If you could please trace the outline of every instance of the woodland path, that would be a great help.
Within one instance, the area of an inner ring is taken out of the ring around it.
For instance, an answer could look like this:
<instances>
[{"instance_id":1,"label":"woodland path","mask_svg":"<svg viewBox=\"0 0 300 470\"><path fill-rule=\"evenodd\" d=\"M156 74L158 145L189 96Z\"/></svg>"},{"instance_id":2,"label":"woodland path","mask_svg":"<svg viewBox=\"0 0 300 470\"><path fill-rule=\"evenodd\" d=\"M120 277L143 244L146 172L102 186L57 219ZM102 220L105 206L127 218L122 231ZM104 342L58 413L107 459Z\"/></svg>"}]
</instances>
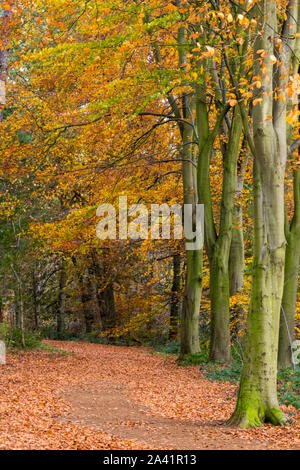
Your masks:
<instances>
[{"instance_id":1,"label":"woodland path","mask_svg":"<svg viewBox=\"0 0 300 470\"><path fill-rule=\"evenodd\" d=\"M281 428L267 426L252 430L241 430L224 426L224 419L228 419L234 407L237 386L221 382L211 382L201 376L198 367L178 367L174 358L155 354L145 348L131 348L99 345L87 343L48 341L48 345L65 350L72 354L64 355L43 351L29 352L9 356L7 365L0 369L0 448L18 449L293 449L300 448L300 424Z\"/></svg>"}]
</instances>

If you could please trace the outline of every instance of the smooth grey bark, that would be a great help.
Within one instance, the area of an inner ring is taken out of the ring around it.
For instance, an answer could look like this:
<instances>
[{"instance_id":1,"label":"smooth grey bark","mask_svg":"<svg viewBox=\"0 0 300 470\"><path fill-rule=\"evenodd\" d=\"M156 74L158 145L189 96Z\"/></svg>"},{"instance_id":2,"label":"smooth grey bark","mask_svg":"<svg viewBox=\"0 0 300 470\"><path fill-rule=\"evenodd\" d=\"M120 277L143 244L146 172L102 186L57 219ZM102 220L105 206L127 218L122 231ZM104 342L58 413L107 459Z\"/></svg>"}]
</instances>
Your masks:
<instances>
[{"instance_id":1,"label":"smooth grey bark","mask_svg":"<svg viewBox=\"0 0 300 470\"><path fill-rule=\"evenodd\" d=\"M293 175L294 183L294 216L287 230L287 241L284 276L284 284L280 320L280 327L278 353L278 368L280 369L294 366L292 348L292 344L295 334L294 328L295 324L295 316L297 293L299 285L300 244L300 174L299 170L295 170Z\"/></svg>"},{"instance_id":2,"label":"smooth grey bark","mask_svg":"<svg viewBox=\"0 0 300 470\"><path fill-rule=\"evenodd\" d=\"M244 283L244 245L243 222L243 209L241 199L244 183L244 169L247 164L247 158L244 153L240 156L243 160L241 164L241 168L237 170L237 183L233 213L233 222L231 242L229 258L229 274L230 296L234 295L242 290Z\"/></svg>"},{"instance_id":3,"label":"smooth grey bark","mask_svg":"<svg viewBox=\"0 0 300 470\"><path fill-rule=\"evenodd\" d=\"M291 54L290 38L294 36L297 13L297 3L293 0L288 2L286 11L287 19L281 32L282 42L282 49L279 55L280 64L273 76L272 60L274 39L277 29L277 4L275 0L259 0L257 4L258 12L258 32L254 46L254 74L260 77L261 87L256 87L255 96L262 99L261 104L253 107L253 131L254 139L251 143L251 134L247 133L254 158L254 250L252 290L247 325L245 355L236 408L230 422L244 428L258 426L267 421L277 425L285 425L288 421L278 404L277 393L277 361L280 312L284 280L285 246L285 221L284 180L287 155L286 100L273 101L273 86L278 86L283 95L286 91ZM268 74L261 73L260 54L261 49L267 52L263 60Z\"/></svg>"},{"instance_id":4,"label":"smooth grey bark","mask_svg":"<svg viewBox=\"0 0 300 470\"><path fill-rule=\"evenodd\" d=\"M281 369L289 367L294 367L294 360L293 356L292 345L295 334L294 325L295 327L295 317L297 293L299 286L300 245L300 174L299 170L293 170L294 215L290 223L286 212L285 225L287 244L286 250L285 269L284 286L281 310L280 319L280 323L278 353L278 368ZM300 38L298 35L294 49L294 55L292 59L294 72L300 73ZM298 156L300 152L300 140L298 139L291 143L293 136L293 130L290 126L288 138L288 151L291 155L298 147ZM300 113L300 95L295 97L294 104L298 103L298 110ZM300 16L300 1L298 4L298 25L297 29L300 33L300 26L299 22ZM300 121L300 114L297 119Z\"/></svg>"}]
</instances>

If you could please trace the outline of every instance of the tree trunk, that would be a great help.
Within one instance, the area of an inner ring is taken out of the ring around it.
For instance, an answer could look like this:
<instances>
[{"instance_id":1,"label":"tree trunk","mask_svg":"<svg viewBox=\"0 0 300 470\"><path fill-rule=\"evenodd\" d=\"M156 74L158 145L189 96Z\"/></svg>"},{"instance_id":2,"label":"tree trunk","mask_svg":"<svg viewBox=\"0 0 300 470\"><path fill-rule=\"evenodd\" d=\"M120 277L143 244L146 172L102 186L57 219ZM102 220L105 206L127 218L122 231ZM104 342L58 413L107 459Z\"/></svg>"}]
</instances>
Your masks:
<instances>
[{"instance_id":1,"label":"tree trunk","mask_svg":"<svg viewBox=\"0 0 300 470\"><path fill-rule=\"evenodd\" d=\"M21 288L21 284L20 286L20 324L21 340L21 344L24 349L25 347L25 338L24 321L24 308L23 297Z\"/></svg>"},{"instance_id":2,"label":"tree trunk","mask_svg":"<svg viewBox=\"0 0 300 470\"><path fill-rule=\"evenodd\" d=\"M102 323L104 330L109 329L116 327L117 323L117 317L115 307L114 290L112 282L109 282L103 289L98 292L98 298L99 306L101 314Z\"/></svg>"},{"instance_id":3,"label":"tree trunk","mask_svg":"<svg viewBox=\"0 0 300 470\"><path fill-rule=\"evenodd\" d=\"M243 289L244 281L244 245L243 222L243 209L240 200L243 188L244 176L243 171L240 169L237 176L237 184L236 199L233 214L233 224L229 260L229 293L230 297L238 293ZM235 305L230 312L230 317L231 321L234 320L235 326L231 330L231 338L236 339L239 333L240 328L238 319L242 319L244 313L244 309L243 305ZM242 153L241 157L243 160L241 165L244 169L247 165L248 158Z\"/></svg>"},{"instance_id":4,"label":"tree trunk","mask_svg":"<svg viewBox=\"0 0 300 470\"><path fill-rule=\"evenodd\" d=\"M33 270L32 277L33 296L34 320L34 326L38 331L39 325L40 305L40 293L39 276L38 276L36 267L35 265Z\"/></svg>"},{"instance_id":5,"label":"tree trunk","mask_svg":"<svg viewBox=\"0 0 300 470\"><path fill-rule=\"evenodd\" d=\"M17 290L15 290L15 298L13 306L14 310L14 313L15 327L18 328L20 327L20 319L19 308L19 304Z\"/></svg>"},{"instance_id":6,"label":"tree trunk","mask_svg":"<svg viewBox=\"0 0 300 470\"><path fill-rule=\"evenodd\" d=\"M202 292L202 266L203 258L202 249L195 249L190 250L186 250L186 274L184 295L180 329L180 357L184 357L187 354L195 354L200 351L199 332L199 325L200 307ZM195 233L196 211L196 205L198 200L197 187L197 176L195 168L193 164L194 156L194 146L192 143L195 137L192 125L195 106L195 96L190 98L184 93L182 97L182 115L184 120L189 122L189 124L183 124L181 133L182 141L182 145L180 154L182 161L182 174L184 198L184 205L190 205L192 208L192 222L193 230ZM182 70L186 66L186 44L187 32L185 27L180 27L178 31L178 43L179 65ZM196 240L188 240L186 237L186 243L194 242ZM180 1L176 4L180 7Z\"/></svg>"},{"instance_id":7,"label":"tree trunk","mask_svg":"<svg viewBox=\"0 0 300 470\"><path fill-rule=\"evenodd\" d=\"M294 330L296 303L298 284L298 276L300 260L300 172L296 170L294 173L294 215L287 238L284 284L280 322L279 344L278 357L278 367L279 369L293 366L292 343L294 336Z\"/></svg>"},{"instance_id":8,"label":"tree trunk","mask_svg":"<svg viewBox=\"0 0 300 470\"><path fill-rule=\"evenodd\" d=\"M210 360L214 361L231 362L231 357L230 328L229 323L229 277L228 268L226 264L226 259L227 257L224 250L216 250L213 255L213 258L210 262L210 296L211 300L210 341Z\"/></svg>"},{"instance_id":9,"label":"tree trunk","mask_svg":"<svg viewBox=\"0 0 300 470\"><path fill-rule=\"evenodd\" d=\"M180 357L183 357L188 354L195 354L200 351L199 334L199 318L202 289L202 277L200 273L202 273L202 250L186 251L186 275L184 295L183 308L181 318L181 342Z\"/></svg>"},{"instance_id":10,"label":"tree trunk","mask_svg":"<svg viewBox=\"0 0 300 470\"><path fill-rule=\"evenodd\" d=\"M245 356L237 403L235 412L230 422L246 428L260 425L265 421L269 421L275 424L285 424L286 420L278 405L277 396L277 360L279 320L283 283L283 273L285 253L285 246L284 235L282 231L283 205L283 174L269 168L274 177L266 181L261 178L256 168L255 213L255 252L253 268L253 280L250 310L248 316ZM273 211L277 212L279 228L281 224L281 235L275 232Z\"/></svg>"},{"instance_id":11,"label":"tree trunk","mask_svg":"<svg viewBox=\"0 0 300 470\"><path fill-rule=\"evenodd\" d=\"M243 223L242 205L236 203L234 210L233 217L234 223L233 221L234 226L232 230L231 244L230 248L229 261L229 271L230 297L241 291L243 287L244 281L244 248Z\"/></svg>"},{"instance_id":12,"label":"tree trunk","mask_svg":"<svg viewBox=\"0 0 300 470\"><path fill-rule=\"evenodd\" d=\"M236 408L230 422L245 428L257 426L269 421L276 425L285 425L288 421L278 404L277 393L277 366L279 325L284 279L285 249L286 245L285 232L285 222L284 179L287 154L286 101L285 96L291 56L291 45L288 40L295 32L297 13L297 3L293 0L288 1L286 12L287 19L282 28L282 49L278 53L280 64L273 70L272 58L275 37L277 29L277 4L275 0L259 0L257 4L259 13L258 24L259 33L254 43L254 72L259 78L259 85L255 89L255 97L262 101L253 108L253 123L254 141L250 144L254 154L254 243L253 276L250 306L248 317L244 363L241 378ZM279 87L284 99L274 100L273 84ZM260 51L265 51L264 65L268 73L264 73L260 63Z\"/></svg>"},{"instance_id":13,"label":"tree trunk","mask_svg":"<svg viewBox=\"0 0 300 470\"><path fill-rule=\"evenodd\" d=\"M181 316L181 328L180 337L181 341L180 358L187 354L195 354L200 351L199 332L199 324L200 308L202 292L202 249L194 249L190 250L186 250L186 274L182 313ZM190 205L192 208L192 218L195 218L197 195L197 190L194 166L189 162L192 158L191 140L193 135L191 126L184 125L183 139L181 155L183 160L182 168L183 178L184 200L184 205ZM183 96L184 109L188 108L185 102L187 98ZM195 241L186 239L186 244ZM193 230L195 233L195 225L193 222ZM189 117L184 114L185 120Z\"/></svg>"},{"instance_id":14,"label":"tree trunk","mask_svg":"<svg viewBox=\"0 0 300 470\"><path fill-rule=\"evenodd\" d=\"M238 109L237 107L234 111L228 144L225 155L224 164L223 184L221 210L220 231L216 241L210 252L210 287L211 309L211 326L210 359L213 361L220 361L231 362L230 326L229 321L229 254L232 243L232 229L234 206L234 196L237 184L237 159L242 129L242 123Z\"/></svg>"},{"instance_id":15,"label":"tree trunk","mask_svg":"<svg viewBox=\"0 0 300 470\"><path fill-rule=\"evenodd\" d=\"M199 334L199 323L200 307L202 292L202 250L187 251L185 287L180 324L180 358L187 354L194 354L200 351ZM185 93L183 93L182 100L182 113L178 106L176 100L170 92L167 97L171 109L178 121L178 126L181 137L181 145L180 156L182 160L182 174L184 197L184 204L192 204L194 214L197 201L197 177L193 160L194 160L192 139L195 141L195 136L193 132L194 109L195 105L193 95L189 103ZM178 50L178 64L181 71L185 70L187 63L187 28L181 25L178 30L177 40ZM159 64L161 60L160 51L155 42L154 45L154 57ZM198 133L199 135L206 126L199 125ZM176 0L176 7L181 8L181 0ZM149 21L149 15L146 20Z\"/></svg>"},{"instance_id":16,"label":"tree trunk","mask_svg":"<svg viewBox=\"0 0 300 470\"><path fill-rule=\"evenodd\" d=\"M79 279L81 291L81 297L83 312L83 317L85 321L86 333L91 333L93 330L93 328L98 328L101 323L101 313L98 300L96 281L95 275L94 265L87 270L86 276L80 275Z\"/></svg>"},{"instance_id":17,"label":"tree trunk","mask_svg":"<svg viewBox=\"0 0 300 470\"><path fill-rule=\"evenodd\" d=\"M65 330L65 304L66 298L65 289L67 280L67 276L64 264L64 261L62 261L59 278L59 288L58 299L57 320L57 333L63 333Z\"/></svg>"},{"instance_id":18,"label":"tree trunk","mask_svg":"<svg viewBox=\"0 0 300 470\"><path fill-rule=\"evenodd\" d=\"M170 316L169 339L172 340L176 339L178 335L179 308L180 304L179 299L180 286L181 262L181 257L179 253L174 253L173 258L173 280L171 294Z\"/></svg>"},{"instance_id":19,"label":"tree trunk","mask_svg":"<svg viewBox=\"0 0 300 470\"><path fill-rule=\"evenodd\" d=\"M3 301L1 297L0 298L0 323L2 323L4 319L3 308Z\"/></svg>"},{"instance_id":20,"label":"tree trunk","mask_svg":"<svg viewBox=\"0 0 300 470\"><path fill-rule=\"evenodd\" d=\"M103 288L103 283L112 276L107 272L105 272L105 268L101 265L96 253L92 251L92 257L93 267L95 278L95 284L97 300L98 302L97 315L102 326L104 330L116 327L118 321L117 314L115 307L115 303L114 284L112 279L106 283L106 284Z\"/></svg>"}]
</instances>

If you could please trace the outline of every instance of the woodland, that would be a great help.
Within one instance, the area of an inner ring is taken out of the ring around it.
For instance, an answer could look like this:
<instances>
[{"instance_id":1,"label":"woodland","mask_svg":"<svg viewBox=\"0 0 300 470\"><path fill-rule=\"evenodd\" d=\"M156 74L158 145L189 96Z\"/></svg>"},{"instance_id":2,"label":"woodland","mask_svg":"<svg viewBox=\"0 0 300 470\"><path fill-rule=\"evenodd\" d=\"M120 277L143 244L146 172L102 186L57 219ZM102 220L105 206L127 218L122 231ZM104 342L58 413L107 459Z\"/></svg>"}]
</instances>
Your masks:
<instances>
[{"instance_id":1,"label":"woodland","mask_svg":"<svg viewBox=\"0 0 300 470\"><path fill-rule=\"evenodd\" d=\"M300 447L300 306L299 283L300 245L300 106L300 3L296 0L9 0L0 2L0 339L6 346L6 363L0 364L0 449L295 449ZM174 215L169 239L162 237L162 226L157 237L143 231L138 204L147 208L180 205L194 230L198 204L204 208L203 245L193 244L195 231L176 238ZM136 222L136 237L121 236L121 220L115 223L116 236L100 239L96 232L102 219L98 206L110 204L118 214L120 197L135 209L128 212L128 223Z\"/></svg>"}]
</instances>

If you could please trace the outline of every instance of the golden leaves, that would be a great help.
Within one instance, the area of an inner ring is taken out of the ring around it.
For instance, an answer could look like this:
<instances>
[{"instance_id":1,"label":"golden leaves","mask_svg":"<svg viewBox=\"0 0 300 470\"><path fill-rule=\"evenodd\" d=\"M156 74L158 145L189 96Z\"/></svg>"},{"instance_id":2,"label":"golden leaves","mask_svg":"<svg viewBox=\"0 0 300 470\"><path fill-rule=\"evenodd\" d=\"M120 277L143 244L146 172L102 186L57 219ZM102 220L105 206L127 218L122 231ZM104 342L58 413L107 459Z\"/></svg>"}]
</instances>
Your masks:
<instances>
[{"instance_id":1,"label":"golden leaves","mask_svg":"<svg viewBox=\"0 0 300 470\"><path fill-rule=\"evenodd\" d=\"M2 2L1 5L2 9L7 11L11 10L12 6L7 2Z\"/></svg>"},{"instance_id":2,"label":"golden leaves","mask_svg":"<svg viewBox=\"0 0 300 470\"><path fill-rule=\"evenodd\" d=\"M233 107L238 103L236 99L231 99L229 100L228 101L229 105L232 107Z\"/></svg>"}]
</instances>

